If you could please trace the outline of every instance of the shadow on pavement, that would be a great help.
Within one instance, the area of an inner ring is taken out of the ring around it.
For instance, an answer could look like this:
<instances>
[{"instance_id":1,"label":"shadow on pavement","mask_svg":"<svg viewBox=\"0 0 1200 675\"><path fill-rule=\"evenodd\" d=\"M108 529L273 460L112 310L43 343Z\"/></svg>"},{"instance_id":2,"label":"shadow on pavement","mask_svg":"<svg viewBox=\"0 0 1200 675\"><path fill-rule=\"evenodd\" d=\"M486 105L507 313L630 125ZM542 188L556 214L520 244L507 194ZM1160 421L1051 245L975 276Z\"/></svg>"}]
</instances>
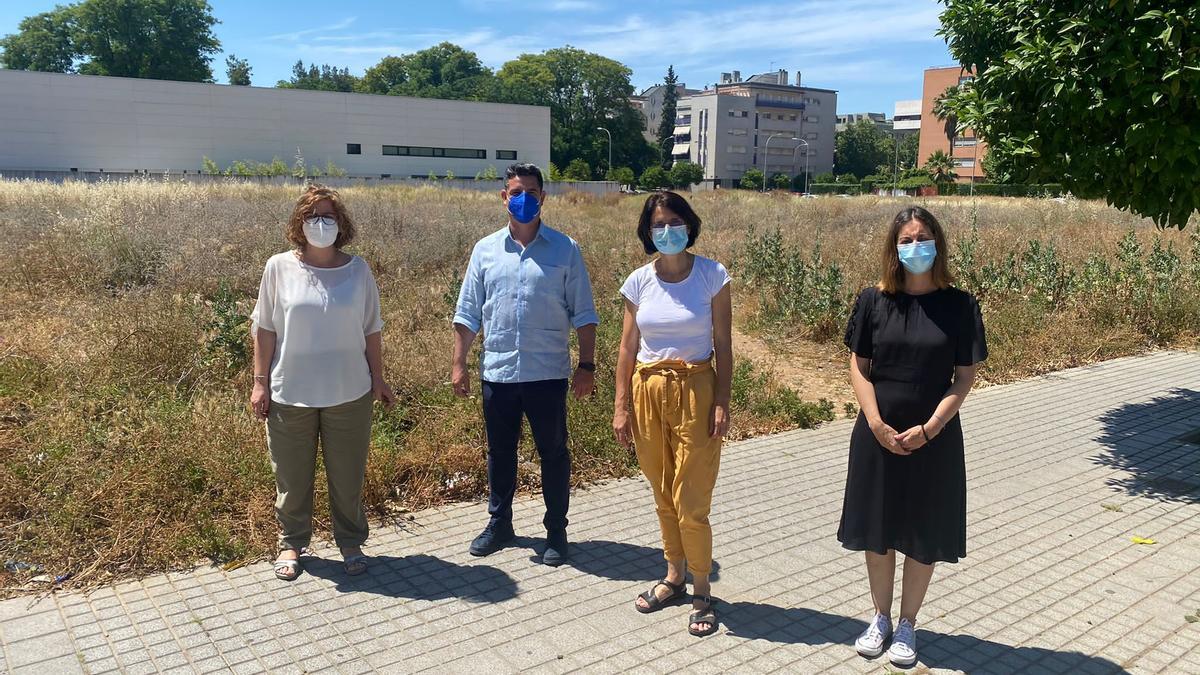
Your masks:
<instances>
[{"instance_id":1,"label":"shadow on pavement","mask_svg":"<svg viewBox=\"0 0 1200 675\"><path fill-rule=\"evenodd\" d=\"M620 581L656 581L662 579L666 570L665 560L661 549L632 544L602 540L587 540L571 543L569 565L580 571L593 576ZM711 582L717 582L720 577L720 566L718 561L714 560L710 577Z\"/></svg>"},{"instance_id":2,"label":"shadow on pavement","mask_svg":"<svg viewBox=\"0 0 1200 675\"><path fill-rule=\"evenodd\" d=\"M1134 495L1169 501L1195 503L1200 501L1200 391L1176 388L1152 401L1122 405L1107 412L1100 418L1104 429L1096 440L1107 447L1108 453L1092 458L1096 463L1132 474L1108 479L1108 485Z\"/></svg>"},{"instance_id":3,"label":"shadow on pavement","mask_svg":"<svg viewBox=\"0 0 1200 675\"><path fill-rule=\"evenodd\" d=\"M1017 673L1031 671L1036 663L1039 670L1060 673L1127 673L1119 664L1106 659L1069 651L1059 651L1037 647L1012 646L960 634L947 635L918 628L917 639L920 664L930 669L945 669L973 673ZM719 604L720 620L730 635L751 640L756 639L779 643L818 646L841 644L852 651L854 641L866 627L865 621L801 607L787 608L766 604L736 602ZM891 666L884 655L870 660L884 666Z\"/></svg>"},{"instance_id":4,"label":"shadow on pavement","mask_svg":"<svg viewBox=\"0 0 1200 675\"><path fill-rule=\"evenodd\" d=\"M417 554L402 557L390 556L369 556L368 561L368 572L359 576L350 576L346 574L340 561L305 557L303 566L305 574L335 582L337 590L343 592L373 593L390 597L420 600L432 600L456 598L478 603L499 602L513 598L517 595L517 582L504 571L487 565L460 565L427 555Z\"/></svg>"}]
</instances>

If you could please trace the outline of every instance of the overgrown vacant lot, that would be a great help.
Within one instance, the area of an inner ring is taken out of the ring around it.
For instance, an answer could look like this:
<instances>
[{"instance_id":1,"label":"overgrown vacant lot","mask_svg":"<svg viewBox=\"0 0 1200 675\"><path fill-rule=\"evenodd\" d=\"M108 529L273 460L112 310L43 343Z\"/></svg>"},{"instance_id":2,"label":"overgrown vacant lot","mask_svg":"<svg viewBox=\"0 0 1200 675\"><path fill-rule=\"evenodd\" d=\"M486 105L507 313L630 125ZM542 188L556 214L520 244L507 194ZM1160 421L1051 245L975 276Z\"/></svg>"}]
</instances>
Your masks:
<instances>
[{"instance_id":1,"label":"overgrown vacant lot","mask_svg":"<svg viewBox=\"0 0 1200 675\"><path fill-rule=\"evenodd\" d=\"M247 322L264 260L283 249L282 225L300 188L238 184L200 186L141 182L87 186L0 182L0 218L10 255L0 270L0 559L32 562L81 584L189 564L206 557L226 563L271 553L273 485L260 426L246 412L250 377ZM1200 331L1200 242L1194 221L1188 233L1160 233L1143 221L1096 203L957 198L924 202L948 226L960 285L978 294L984 307L992 355L982 372L982 382L999 382L1073 365L1170 346L1193 346ZM874 280L881 231L905 200L865 198L804 200L724 190L694 197L705 226L697 250L729 265L735 279L736 355L734 433L741 436L812 424L851 412L840 333L855 292ZM365 186L342 190L362 233L352 250L369 260L381 285L387 373L402 401L395 411L377 414L365 501L375 517L384 519L443 500L479 497L487 489L479 400L455 400L447 386L452 306L472 242L504 222L496 194ZM601 316L597 398L572 406L570 421L577 482L631 474L637 467L612 441L609 428L620 304L617 288L625 275L646 259L634 234L641 198L556 196L545 207L546 220L582 242ZM0 572L0 587L10 594L24 587L31 572ZM523 485L536 487L536 464L522 465Z\"/></svg>"}]
</instances>

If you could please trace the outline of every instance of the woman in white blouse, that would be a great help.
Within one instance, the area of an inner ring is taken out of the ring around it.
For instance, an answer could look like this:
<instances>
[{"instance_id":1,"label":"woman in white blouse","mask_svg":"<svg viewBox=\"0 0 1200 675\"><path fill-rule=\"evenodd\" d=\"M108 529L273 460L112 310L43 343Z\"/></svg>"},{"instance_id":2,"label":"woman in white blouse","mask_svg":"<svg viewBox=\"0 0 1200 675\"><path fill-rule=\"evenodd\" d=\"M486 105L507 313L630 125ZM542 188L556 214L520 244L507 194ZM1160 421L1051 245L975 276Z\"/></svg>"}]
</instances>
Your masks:
<instances>
[{"instance_id":1,"label":"woman in white blouse","mask_svg":"<svg viewBox=\"0 0 1200 675\"><path fill-rule=\"evenodd\" d=\"M269 258L263 274L257 304L252 314L254 345L254 384L250 404L257 418L266 422L267 440L277 484L276 514L282 528L274 574L285 582L296 579L300 571L299 554L310 544L316 455L319 440L326 470L334 536L349 575L363 574L367 566L361 548L369 532L361 501L371 430L373 399L393 406L396 397L383 379L379 289L365 260L341 251L355 237L355 225L336 191L311 184L298 201L286 226L286 238L294 249Z\"/></svg>"},{"instance_id":2,"label":"woman in white blouse","mask_svg":"<svg viewBox=\"0 0 1200 675\"><path fill-rule=\"evenodd\" d=\"M708 518L719 462L722 440L728 429L732 370L730 277L721 263L687 252L699 236L701 221L685 199L671 191L652 194L644 205L637 231L647 255L660 254L654 261L633 271L620 290L625 300L624 322L617 367L613 428L618 442L626 447L633 443L641 469L653 488L667 568L665 578L635 599L635 608L642 613L653 612L685 596L685 569L693 578L693 610L688 617L688 632L699 637L715 633L719 621L708 581L712 567L712 536Z\"/></svg>"}]
</instances>

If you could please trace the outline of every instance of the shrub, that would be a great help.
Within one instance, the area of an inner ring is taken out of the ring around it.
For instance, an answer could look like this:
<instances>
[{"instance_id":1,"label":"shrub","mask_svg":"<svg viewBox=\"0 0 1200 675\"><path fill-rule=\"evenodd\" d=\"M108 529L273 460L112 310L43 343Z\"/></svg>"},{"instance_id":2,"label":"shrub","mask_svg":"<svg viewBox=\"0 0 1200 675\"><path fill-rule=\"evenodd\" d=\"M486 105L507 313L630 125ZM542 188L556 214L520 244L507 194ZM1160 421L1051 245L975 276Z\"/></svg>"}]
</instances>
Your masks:
<instances>
[{"instance_id":1,"label":"shrub","mask_svg":"<svg viewBox=\"0 0 1200 675\"><path fill-rule=\"evenodd\" d=\"M652 165L644 171L638 182L639 186L645 189L653 190L670 187L671 182L667 172L657 165Z\"/></svg>"},{"instance_id":2,"label":"shrub","mask_svg":"<svg viewBox=\"0 0 1200 675\"><path fill-rule=\"evenodd\" d=\"M743 189L752 190L762 190L764 185L765 175L760 169L753 168L744 172L739 182L739 187Z\"/></svg>"}]
</instances>

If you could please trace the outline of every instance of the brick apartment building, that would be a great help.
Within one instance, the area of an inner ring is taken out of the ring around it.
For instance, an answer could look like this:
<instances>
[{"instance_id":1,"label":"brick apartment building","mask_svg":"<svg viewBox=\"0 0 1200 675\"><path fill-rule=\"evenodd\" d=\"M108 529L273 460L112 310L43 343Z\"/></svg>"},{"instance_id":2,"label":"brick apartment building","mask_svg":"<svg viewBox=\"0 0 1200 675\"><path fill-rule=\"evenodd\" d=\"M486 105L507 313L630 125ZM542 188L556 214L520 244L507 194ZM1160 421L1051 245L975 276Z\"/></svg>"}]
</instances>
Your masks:
<instances>
[{"instance_id":1,"label":"brick apartment building","mask_svg":"<svg viewBox=\"0 0 1200 675\"><path fill-rule=\"evenodd\" d=\"M934 152L941 150L953 158L959 183L981 182L986 179L981 165L987 153L986 144L976 138L973 129L966 129L954 136L952 148L947 121L936 116L933 111L936 101L948 88L973 79L972 73L958 66L925 69L924 73L923 92L921 104L918 164L923 165Z\"/></svg>"}]
</instances>

